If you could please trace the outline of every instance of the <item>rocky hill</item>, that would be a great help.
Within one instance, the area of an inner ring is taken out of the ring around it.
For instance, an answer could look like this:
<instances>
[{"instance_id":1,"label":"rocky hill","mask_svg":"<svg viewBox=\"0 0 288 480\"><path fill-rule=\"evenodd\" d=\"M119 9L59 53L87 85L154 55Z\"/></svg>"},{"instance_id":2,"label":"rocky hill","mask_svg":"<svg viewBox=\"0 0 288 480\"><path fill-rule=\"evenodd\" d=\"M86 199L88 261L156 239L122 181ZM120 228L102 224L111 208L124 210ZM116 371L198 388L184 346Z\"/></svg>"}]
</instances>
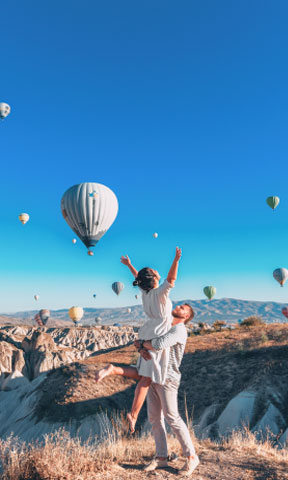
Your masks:
<instances>
[{"instance_id":1,"label":"rocky hill","mask_svg":"<svg viewBox=\"0 0 288 480\"><path fill-rule=\"evenodd\" d=\"M238 299L222 298L224 299L202 300L184 300L173 302L174 306L184 302L191 304L196 314L195 319L196 322L206 322L211 324L217 320L223 320L229 324L238 323L238 321L253 315L260 315L266 323L287 322L281 311L285 304L274 302L266 302L250 301ZM125 308L84 308L85 313L82 323L84 325L94 325L96 317L101 317L101 325L111 325L118 323L125 325L138 325L144 322L146 318L141 305L133 305ZM19 312L11 314L0 314L0 322L3 324L17 324L34 325L34 315L38 312L35 310L31 311ZM50 326L58 326L73 325L68 316L68 309L57 310L51 311L51 317L48 324Z\"/></svg>"},{"instance_id":2,"label":"rocky hill","mask_svg":"<svg viewBox=\"0 0 288 480\"><path fill-rule=\"evenodd\" d=\"M136 360L134 348L131 344L137 334L132 327L56 328L34 328L1 326L0 334L0 437L4 438L13 433L23 440L41 439L43 434L52 432L63 426L74 436L78 436L84 440L91 435L101 437L111 429L115 414L127 409L132 401L135 386L133 381L116 377L105 379L99 385L94 382L95 372L101 365L113 362L131 364ZM288 417L287 413L288 395L288 326L277 324L194 336L188 339L186 351L182 365L182 379L179 395L180 410L185 414L185 405L192 416L195 432L199 438L218 439L246 425L260 437L269 428L271 437L279 444L288 443ZM139 427L146 432L148 428L145 407L141 413Z\"/></svg>"}]
</instances>

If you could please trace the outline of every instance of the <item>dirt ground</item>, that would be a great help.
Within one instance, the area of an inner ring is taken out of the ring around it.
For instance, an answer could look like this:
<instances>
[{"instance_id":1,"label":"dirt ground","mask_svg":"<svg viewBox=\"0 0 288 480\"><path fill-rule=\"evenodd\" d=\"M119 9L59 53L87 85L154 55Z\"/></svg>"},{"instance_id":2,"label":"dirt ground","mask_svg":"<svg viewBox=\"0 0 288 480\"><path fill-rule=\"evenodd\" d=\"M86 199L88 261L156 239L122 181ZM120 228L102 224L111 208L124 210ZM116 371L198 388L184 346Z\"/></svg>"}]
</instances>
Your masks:
<instances>
[{"instance_id":1,"label":"dirt ground","mask_svg":"<svg viewBox=\"0 0 288 480\"><path fill-rule=\"evenodd\" d=\"M288 480L287 464L282 466L270 459L265 459L264 458L241 453L241 455L234 451L226 450L222 447L201 447L199 451L200 464L190 478L194 480ZM113 465L110 470L96 477L95 480L101 479L128 480L126 479L141 480L157 478L157 480L179 479L184 478L177 470L183 465L183 459L179 459L169 463L169 467L163 469L159 469L154 472L146 473L142 470L144 463L124 463ZM144 459L145 462L149 463L149 459Z\"/></svg>"}]
</instances>

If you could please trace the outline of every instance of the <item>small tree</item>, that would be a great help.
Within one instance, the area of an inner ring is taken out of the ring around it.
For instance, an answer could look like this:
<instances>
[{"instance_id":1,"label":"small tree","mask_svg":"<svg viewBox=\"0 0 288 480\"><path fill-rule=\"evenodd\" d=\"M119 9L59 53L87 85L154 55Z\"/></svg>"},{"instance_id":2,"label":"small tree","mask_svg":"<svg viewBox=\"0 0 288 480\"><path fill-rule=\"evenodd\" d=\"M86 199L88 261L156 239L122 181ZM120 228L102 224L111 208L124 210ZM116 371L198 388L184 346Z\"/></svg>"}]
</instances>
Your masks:
<instances>
[{"instance_id":1,"label":"small tree","mask_svg":"<svg viewBox=\"0 0 288 480\"><path fill-rule=\"evenodd\" d=\"M251 327L265 325L261 316L254 315L246 318L240 323L240 327Z\"/></svg>"},{"instance_id":2,"label":"small tree","mask_svg":"<svg viewBox=\"0 0 288 480\"><path fill-rule=\"evenodd\" d=\"M213 329L214 327L215 331L222 331L222 328L226 326L226 322L222 320L223 321L219 320L216 320L213 324Z\"/></svg>"}]
</instances>

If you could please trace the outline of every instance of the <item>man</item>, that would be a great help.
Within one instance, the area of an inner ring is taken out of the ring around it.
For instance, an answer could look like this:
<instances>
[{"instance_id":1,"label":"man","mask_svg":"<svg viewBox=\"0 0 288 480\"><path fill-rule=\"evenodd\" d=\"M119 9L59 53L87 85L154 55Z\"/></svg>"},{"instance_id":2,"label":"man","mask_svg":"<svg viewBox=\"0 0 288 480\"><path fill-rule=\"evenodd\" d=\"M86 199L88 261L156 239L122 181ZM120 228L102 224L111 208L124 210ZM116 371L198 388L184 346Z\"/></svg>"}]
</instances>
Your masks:
<instances>
[{"instance_id":1,"label":"man","mask_svg":"<svg viewBox=\"0 0 288 480\"><path fill-rule=\"evenodd\" d=\"M185 325L195 316L192 307L188 304L183 304L176 307L172 312L173 320L172 327L167 333L162 336L149 341L142 342L136 341L135 346L139 351L143 358L149 359L149 351L157 351L170 347L166 379L163 385L152 383L150 387L147 399L148 411L148 419L152 426L152 432L155 440L156 450L156 456L149 465L144 468L145 471L152 471L158 468L167 466L168 448L164 418L177 438L182 448L183 454L187 459L184 465L179 472L185 476L190 476L199 464L199 459L195 452L188 428L180 416L178 410L178 389L180 384L181 374L179 368L182 360L187 339L187 333Z\"/></svg>"}]
</instances>

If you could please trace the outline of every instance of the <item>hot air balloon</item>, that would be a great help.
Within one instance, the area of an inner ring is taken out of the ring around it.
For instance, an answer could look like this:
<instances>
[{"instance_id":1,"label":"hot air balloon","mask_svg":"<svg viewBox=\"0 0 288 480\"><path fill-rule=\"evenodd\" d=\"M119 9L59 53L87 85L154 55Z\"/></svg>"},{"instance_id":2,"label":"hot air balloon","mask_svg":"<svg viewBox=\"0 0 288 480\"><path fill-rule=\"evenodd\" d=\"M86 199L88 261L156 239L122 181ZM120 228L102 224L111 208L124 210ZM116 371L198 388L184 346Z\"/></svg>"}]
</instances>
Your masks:
<instances>
[{"instance_id":1,"label":"hot air balloon","mask_svg":"<svg viewBox=\"0 0 288 480\"><path fill-rule=\"evenodd\" d=\"M266 204L267 202L268 206L274 210L278 205L280 201L280 198L276 196L271 196L266 199Z\"/></svg>"},{"instance_id":2,"label":"hot air balloon","mask_svg":"<svg viewBox=\"0 0 288 480\"><path fill-rule=\"evenodd\" d=\"M94 256L94 252L90 250L88 250L87 254L90 256Z\"/></svg>"},{"instance_id":3,"label":"hot air balloon","mask_svg":"<svg viewBox=\"0 0 288 480\"><path fill-rule=\"evenodd\" d=\"M138 299L138 295L136 293L135 298Z\"/></svg>"},{"instance_id":4,"label":"hot air balloon","mask_svg":"<svg viewBox=\"0 0 288 480\"><path fill-rule=\"evenodd\" d=\"M37 302L39 298L39 295L34 295L34 298Z\"/></svg>"},{"instance_id":5,"label":"hot air balloon","mask_svg":"<svg viewBox=\"0 0 288 480\"><path fill-rule=\"evenodd\" d=\"M93 294L93 298L96 298L98 296L95 294Z\"/></svg>"},{"instance_id":6,"label":"hot air balloon","mask_svg":"<svg viewBox=\"0 0 288 480\"><path fill-rule=\"evenodd\" d=\"M50 316L50 311L47 309L42 309L39 311L39 315L44 326L45 326Z\"/></svg>"},{"instance_id":7,"label":"hot air balloon","mask_svg":"<svg viewBox=\"0 0 288 480\"><path fill-rule=\"evenodd\" d=\"M26 213L20 213L18 217L21 222L23 225L27 223L29 219L29 215Z\"/></svg>"},{"instance_id":8,"label":"hot air balloon","mask_svg":"<svg viewBox=\"0 0 288 480\"><path fill-rule=\"evenodd\" d=\"M82 307L74 306L69 309L68 314L69 316L75 324L77 326L82 318L84 314L84 311Z\"/></svg>"},{"instance_id":9,"label":"hot air balloon","mask_svg":"<svg viewBox=\"0 0 288 480\"><path fill-rule=\"evenodd\" d=\"M75 245L77 241L74 237L72 240L73 245L74 243Z\"/></svg>"},{"instance_id":10,"label":"hot air balloon","mask_svg":"<svg viewBox=\"0 0 288 480\"><path fill-rule=\"evenodd\" d=\"M63 216L68 224L88 249L95 246L97 243L110 227L116 218L118 211L118 202L114 192L104 185L90 182L72 186L63 195L61 201L61 208ZM94 253L89 250L88 254L92 256Z\"/></svg>"},{"instance_id":11,"label":"hot air balloon","mask_svg":"<svg viewBox=\"0 0 288 480\"><path fill-rule=\"evenodd\" d=\"M121 324L119 323L114 323L113 326L120 327L121 327Z\"/></svg>"},{"instance_id":12,"label":"hot air balloon","mask_svg":"<svg viewBox=\"0 0 288 480\"><path fill-rule=\"evenodd\" d=\"M158 233L154 232L156 233L153 233L153 237L156 238L158 238Z\"/></svg>"},{"instance_id":13,"label":"hot air balloon","mask_svg":"<svg viewBox=\"0 0 288 480\"><path fill-rule=\"evenodd\" d=\"M118 296L120 293L124 288L124 284L120 282L114 282L112 285L112 289Z\"/></svg>"},{"instance_id":14,"label":"hot air balloon","mask_svg":"<svg viewBox=\"0 0 288 480\"><path fill-rule=\"evenodd\" d=\"M4 102L0 103L0 119L2 120L6 118L10 113L11 111L11 107L6 103L2 103Z\"/></svg>"},{"instance_id":15,"label":"hot air balloon","mask_svg":"<svg viewBox=\"0 0 288 480\"><path fill-rule=\"evenodd\" d=\"M285 268L278 268L273 271L273 276L276 281L283 287L288 277L288 270Z\"/></svg>"},{"instance_id":16,"label":"hot air balloon","mask_svg":"<svg viewBox=\"0 0 288 480\"><path fill-rule=\"evenodd\" d=\"M212 286L206 286L203 290L204 294L206 295L209 300L210 300L215 296L216 292L216 288Z\"/></svg>"},{"instance_id":17,"label":"hot air balloon","mask_svg":"<svg viewBox=\"0 0 288 480\"><path fill-rule=\"evenodd\" d=\"M95 324L99 325L100 324L102 320L100 316L97 317L96 316L94 322L95 320Z\"/></svg>"},{"instance_id":18,"label":"hot air balloon","mask_svg":"<svg viewBox=\"0 0 288 480\"><path fill-rule=\"evenodd\" d=\"M288 318L288 307L284 307L282 310L282 314L287 318Z\"/></svg>"},{"instance_id":19,"label":"hot air balloon","mask_svg":"<svg viewBox=\"0 0 288 480\"><path fill-rule=\"evenodd\" d=\"M128 314L130 314L132 310L130 309L132 308L128 308L127 311Z\"/></svg>"},{"instance_id":20,"label":"hot air balloon","mask_svg":"<svg viewBox=\"0 0 288 480\"><path fill-rule=\"evenodd\" d=\"M38 325L39 326L41 327L45 325L43 323L42 321L39 313L37 313L36 315L35 313L34 320Z\"/></svg>"}]
</instances>

